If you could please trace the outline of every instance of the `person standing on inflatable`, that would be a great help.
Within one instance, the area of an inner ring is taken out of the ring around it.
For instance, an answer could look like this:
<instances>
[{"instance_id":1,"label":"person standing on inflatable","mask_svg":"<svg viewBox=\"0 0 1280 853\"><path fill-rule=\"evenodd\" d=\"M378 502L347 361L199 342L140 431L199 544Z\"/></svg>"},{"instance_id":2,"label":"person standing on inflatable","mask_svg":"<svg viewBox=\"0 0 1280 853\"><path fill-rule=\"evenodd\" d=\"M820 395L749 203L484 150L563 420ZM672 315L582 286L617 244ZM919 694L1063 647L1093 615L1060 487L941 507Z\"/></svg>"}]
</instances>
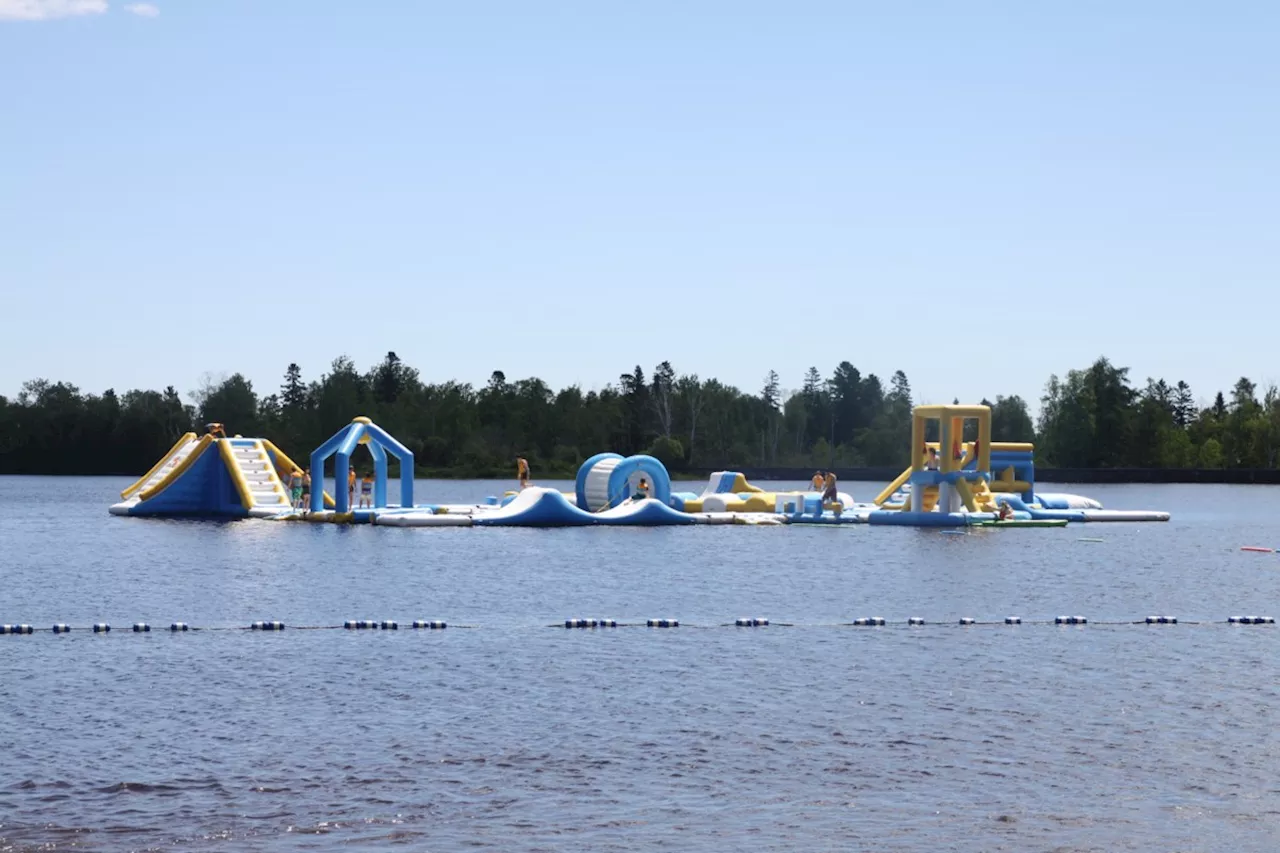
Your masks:
<instances>
[{"instance_id":1,"label":"person standing on inflatable","mask_svg":"<svg viewBox=\"0 0 1280 853\"><path fill-rule=\"evenodd\" d=\"M825 487L821 498L821 502L824 507L829 504L834 504L833 510L838 517L843 511L843 505L839 499L837 484L837 478L834 472L827 472L824 483Z\"/></svg>"},{"instance_id":2,"label":"person standing on inflatable","mask_svg":"<svg viewBox=\"0 0 1280 853\"><path fill-rule=\"evenodd\" d=\"M517 463L517 476L519 484L519 488L523 489L530 485L530 470L529 465L526 459L522 457L518 457L516 461Z\"/></svg>"},{"instance_id":3,"label":"person standing on inflatable","mask_svg":"<svg viewBox=\"0 0 1280 853\"><path fill-rule=\"evenodd\" d=\"M811 486L813 491L817 492L821 492L825 485L825 478L822 471L816 471L811 480Z\"/></svg>"},{"instance_id":4,"label":"person standing on inflatable","mask_svg":"<svg viewBox=\"0 0 1280 853\"><path fill-rule=\"evenodd\" d=\"M348 482L348 509L355 508L355 495L357 480L357 475L354 466L349 465Z\"/></svg>"}]
</instances>

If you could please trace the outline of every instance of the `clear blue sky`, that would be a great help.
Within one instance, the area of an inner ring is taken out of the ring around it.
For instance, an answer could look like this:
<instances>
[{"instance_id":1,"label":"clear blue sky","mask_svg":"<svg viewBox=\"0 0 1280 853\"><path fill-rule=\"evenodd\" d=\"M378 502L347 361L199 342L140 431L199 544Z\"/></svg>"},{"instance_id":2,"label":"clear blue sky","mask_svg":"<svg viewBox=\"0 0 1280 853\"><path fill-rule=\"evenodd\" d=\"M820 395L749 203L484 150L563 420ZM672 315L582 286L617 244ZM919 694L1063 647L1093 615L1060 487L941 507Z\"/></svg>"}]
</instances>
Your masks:
<instances>
[{"instance_id":1,"label":"clear blue sky","mask_svg":"<svg viewBox=\"0 0 1280 853\"><path fill-rule=\"evenodd\" d=\"M90 391L171 385L187 393L205 373L243 372L266 394L293 360L314 380L342 352L364 369L392 349L430 380L485 381L491 370L598 388L639 362L647 371L660 360L755 391L771 367L793 389L811 363L827 374L842 359L883 378L905 369L920 400L939 402L1016 392L1035 402L1046 378L1106 354L1135 374L1187 380L1202 398L1242 376L1280 381L1274 325L1280 245L1280 4L1146 2L866 4L851 2L415 2L321 3L292 0L155 0L154 5L86 0L0 0L0 279L6 332L0 336L0 394L12 395L28 377L68 380Z\"/></svg>"}]
</instances>

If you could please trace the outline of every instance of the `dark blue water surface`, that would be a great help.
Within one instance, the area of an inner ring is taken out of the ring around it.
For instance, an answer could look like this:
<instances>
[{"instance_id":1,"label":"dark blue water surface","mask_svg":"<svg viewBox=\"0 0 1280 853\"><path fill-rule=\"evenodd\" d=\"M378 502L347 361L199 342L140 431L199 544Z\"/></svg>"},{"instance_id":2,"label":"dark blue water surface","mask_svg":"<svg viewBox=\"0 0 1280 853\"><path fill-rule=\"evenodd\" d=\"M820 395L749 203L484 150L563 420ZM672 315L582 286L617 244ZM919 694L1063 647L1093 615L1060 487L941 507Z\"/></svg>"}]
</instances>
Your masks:
<instances>
[{"instance_id":1,"label":"dark blue water surface","mask_svg":"<svg viewBox=\"0 0 1280 853\"><path fill-rule=\"evenodd\" d=\"M1226 626L1230 614L1280 615L1280 556L1239 552L1240 545L1280 545L1280 490L1263 487L1086 487L1108 507L1171 510L1172 523L975 532L964 536L900 528L405 529L240 521L223 523L110 518L105 509L127 480L0 478L0 623L28 622L46 631L0 638L0 850L199 850L506 849L1006 850L1273 850L1280 847L1277 626ZM547 627L570 617L679 618L681 628L578 631ZM421 499L474 501L500 488L494 484L419 482ZM301 630L348 619L398 619L400 631ZM919 617L945 624L859 628L836 625L860 616ZM1062 613L1088 616L1084 628L1030 624ZM285 621L280 635L237 630L257 619ZM1180 617L1178 626L1120 625L1155 613ZM1026 624L957 626L962 615L997 622L1018 614ZM446 631L408 631L412 619L447 619ZM722 627L738 616L769 617L769 628ZM171 620L219 629L170 635ZM74 625L69 636L47 632L55 621ZM114 627L105 637L86 630L100 620ZM152 634L131 634L133 621L151 622Z\"/></svg>"}]
</instances>

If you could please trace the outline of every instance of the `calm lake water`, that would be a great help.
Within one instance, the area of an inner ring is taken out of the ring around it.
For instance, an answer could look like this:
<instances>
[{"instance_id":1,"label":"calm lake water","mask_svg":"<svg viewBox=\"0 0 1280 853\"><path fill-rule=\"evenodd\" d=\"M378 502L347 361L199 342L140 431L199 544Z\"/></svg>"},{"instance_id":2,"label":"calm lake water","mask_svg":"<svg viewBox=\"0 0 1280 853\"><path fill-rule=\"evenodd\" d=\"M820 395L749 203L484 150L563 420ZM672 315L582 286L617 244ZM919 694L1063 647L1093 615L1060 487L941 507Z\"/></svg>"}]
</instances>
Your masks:
<instances>
[{"instance_id":1,"label":"calm lake water","mask_svg":"<svg viewBox=\"0 0 1280 853\"><path fill-rule=\"evenodd\" d=\"M106 509L127 480L0 477L0 623L72 624L71 635L1 636L0 850L630 850L651 845L675 850L1274 850L1280 847L1278 627L1186 623L1248 613L1280 617L1280 556L1240 553L1239 545L1280 545L1280 489L1263 487L1059 487L1100 498L1108 508L1168 509L1172 523L946 533L897 528L405 529L253 522L218 523L111 518ZM578 631L547 627L570 617L679 618L681 628ZM422 481L419 500L476 501L505 484ZM1088 616L1087 627L955 625L958 618L1046 620L1062 613ZM837 626L858 616L919 617L946 624L857 628ZM260 619L286 622L280 635L234 630L166 631L175 619L199 628L238 628ZM342 624L344 619L398 619L397 631L299 630ZM1180 617L1178 626L1115 624L1158 614ZM412 619L447 619L446 631L408 631ZM720 627L746 615L795 626ZM86 630L100 620L113 624L109 636ZM152 634L130 633L134 621L151 622ZM846 484L867 500L873 484Z\"/></svg>"}]
</instances>

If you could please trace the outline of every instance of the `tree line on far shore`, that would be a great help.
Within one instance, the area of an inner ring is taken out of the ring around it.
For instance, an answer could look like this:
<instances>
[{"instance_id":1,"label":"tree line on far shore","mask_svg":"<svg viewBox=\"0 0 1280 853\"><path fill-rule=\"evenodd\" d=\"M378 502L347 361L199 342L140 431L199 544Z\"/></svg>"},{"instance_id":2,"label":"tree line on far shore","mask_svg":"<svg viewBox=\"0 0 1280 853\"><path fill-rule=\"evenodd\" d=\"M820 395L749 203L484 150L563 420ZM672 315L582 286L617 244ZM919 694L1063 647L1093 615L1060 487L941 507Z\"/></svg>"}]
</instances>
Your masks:
<instances>
[{"instance_id":1,"label":"tree line on far shore","mask_svg":"<svg viewBox=\"0 0 1280 853\"><path fill-rule=\"evenodd\" d=\"M844 361L827 377L810 367L799 390L783 391L778 374L770 372L757 392L749 392L660 363L648 375L639 365L599 391L572 386L555 391L537 377L511 380L497 370L482 388L452 381L429 383L392 353L363 373L344 355L317 379L307 382L298 364L289 364L279 388L261 395L242 374L207 380L185 400L175 388L87 394L67 382L28 381L14 400L0 396L0 474L136 474L145 471L186 431L201 432L206 422L223 422L230 434L268 437L298 462L356 415L368 415L411 449L424 476L511 476L516 456L528 458L536 476L571 476L584 458L604 450L655 455L674 471L745 467L849 468L908 464L912 394L906 374L897 370L887 384ZM1151 379L1136 387L1124 369L1101 357L1089 367L1048 378L1036 424L1021 397L997 395L991 400L995 441L1036 441L1038 464L1056 467L1275 468L1280 448L1280 392L1242 377L1226 395L1219 391L1208 405L1198 403L1187 383Z\"/></svg>"}]
</instances>

